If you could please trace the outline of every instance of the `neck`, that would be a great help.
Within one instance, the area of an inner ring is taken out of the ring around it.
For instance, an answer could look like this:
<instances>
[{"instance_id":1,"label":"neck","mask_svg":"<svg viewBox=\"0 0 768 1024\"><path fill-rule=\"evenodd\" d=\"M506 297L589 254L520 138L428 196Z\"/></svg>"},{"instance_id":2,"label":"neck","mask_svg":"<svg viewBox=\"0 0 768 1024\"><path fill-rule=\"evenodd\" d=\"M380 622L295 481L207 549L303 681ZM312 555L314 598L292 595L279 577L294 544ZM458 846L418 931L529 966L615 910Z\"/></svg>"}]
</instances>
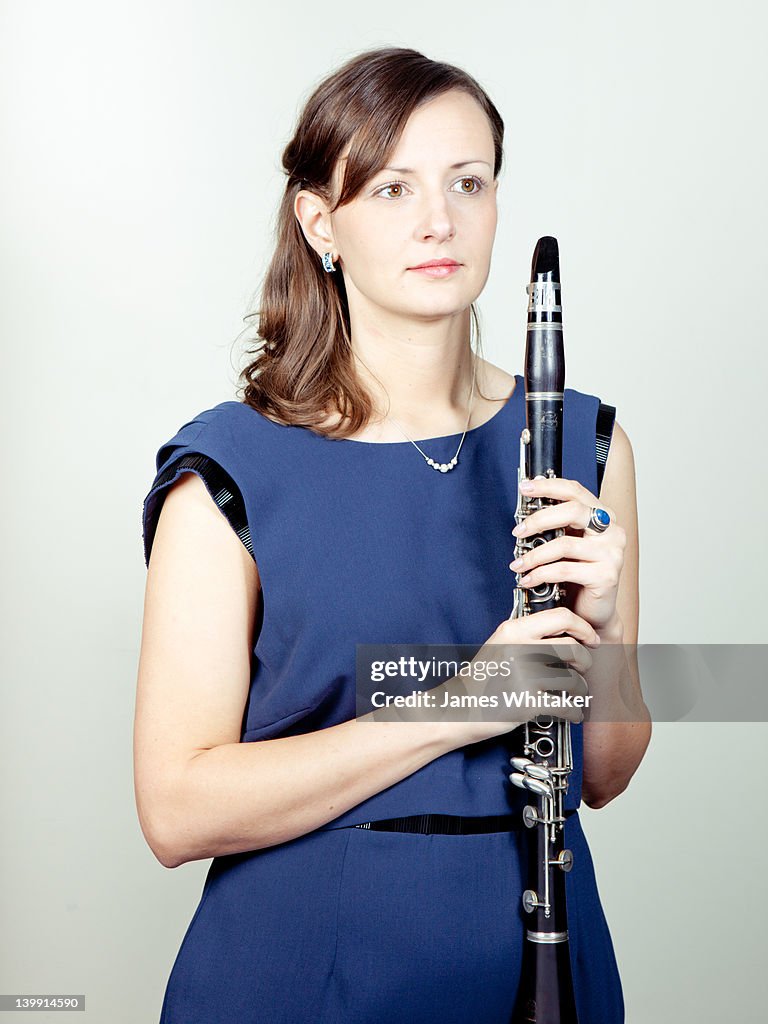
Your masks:
<instances>
[{"instance_id":1,"label":"neck","mask_svg":"<svg viewBox=\"0 0 768 1024\"><path fill-rule=\"evenodd\" d=\"M364 322L355 322L351 340L358 373L362 382L373 398L376 418L381 422L388 415L396 419L408 430L409 426L418 433L434 436L463 430L466 424L475 361L470 346L470 315L468 310L458 316L429 324L418 324L408 321L399 325Z\"/></svg>"}]
</instances>

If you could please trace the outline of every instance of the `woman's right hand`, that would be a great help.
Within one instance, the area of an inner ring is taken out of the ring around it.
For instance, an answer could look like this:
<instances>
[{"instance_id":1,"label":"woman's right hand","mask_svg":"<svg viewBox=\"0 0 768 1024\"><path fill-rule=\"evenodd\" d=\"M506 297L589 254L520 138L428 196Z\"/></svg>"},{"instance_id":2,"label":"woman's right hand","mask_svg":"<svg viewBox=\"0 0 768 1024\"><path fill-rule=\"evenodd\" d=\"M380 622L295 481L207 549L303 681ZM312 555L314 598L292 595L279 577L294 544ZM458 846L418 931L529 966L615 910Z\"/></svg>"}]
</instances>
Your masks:
<instances>
[{"instance_id":1,"label":"woman's right hand","mask_svg":"<svg viewBox=\"0 0 768 1024\"><path fill-rule=\"evenodd\" d=\"M525 658L520 658L521 670L511 675L493 680L493 690L498 696L498 705L492 709L449 708L442 712L440 727L449 743L455 748L501 735L544 713L541 708L525 707L524 694L531 693L535 698L539 692L587 697L588 687L582 675L593 665L588 648L596 649L601 641L590 623L564 606L515 619L505 619L472 659L472 664L480 662L498 662L514 657L514 652L505 651L497 645L523 645L520 654L551 654L558 660L567 664L570 671L559 671L555 680L543 679ZM435 707L441 707L446 699L486 692L487 686L468 675L455 676L429 691L435 695ZM583 720L583 710L577 706L562 706L549 712L555 717L577 723ZM522 695L519 706L507 707L502 693Z\"/></svg>"}]
</instances>

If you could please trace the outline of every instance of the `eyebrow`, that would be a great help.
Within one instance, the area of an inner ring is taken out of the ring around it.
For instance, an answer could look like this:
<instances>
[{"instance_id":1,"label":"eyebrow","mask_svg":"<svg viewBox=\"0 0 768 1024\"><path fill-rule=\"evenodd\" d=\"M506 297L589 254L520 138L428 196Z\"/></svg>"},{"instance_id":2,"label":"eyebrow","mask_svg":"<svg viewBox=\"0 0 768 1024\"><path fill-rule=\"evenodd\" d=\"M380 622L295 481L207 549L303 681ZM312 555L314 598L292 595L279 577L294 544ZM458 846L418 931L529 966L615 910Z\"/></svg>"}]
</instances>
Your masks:
<instances>
[{"instance_id":1,"label":"eyebrow","mask_svg":"<svg viewBox=\"0 0 768 1024\"><path fill-rule=\"evenodd\" d=\"M459 169L473 163L483 163L490 168L492 166L487 161L481 160L468 160L451 165L450 169ZM406 168L385 167L380 169L385 172L386 170L401 174L413 174L417 173L414 169Z\"/></svg>"}]
</instances>

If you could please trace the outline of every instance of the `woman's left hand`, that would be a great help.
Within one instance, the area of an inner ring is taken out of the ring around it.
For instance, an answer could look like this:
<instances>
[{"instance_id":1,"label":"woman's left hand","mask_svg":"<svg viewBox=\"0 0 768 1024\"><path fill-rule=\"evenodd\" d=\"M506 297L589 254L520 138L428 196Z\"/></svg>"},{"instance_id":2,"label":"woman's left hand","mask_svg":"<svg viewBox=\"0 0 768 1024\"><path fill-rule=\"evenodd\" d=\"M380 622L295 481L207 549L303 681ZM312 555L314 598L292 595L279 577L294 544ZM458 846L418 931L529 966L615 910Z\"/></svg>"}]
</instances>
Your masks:
<instances>
[{"instance_id":1,"label":"woman's left hand","mask_svg":"<svg viewBox=\"0 0 768 1024\"><path fill-rule=\"evenodd\" d=\"M626 533L616 521L615 513L576 480L538 477L531 481L522 481L521 492L527 497L542 497L555 499L558 503L535 511L511 531L517 537L527 537L564 527L564 535L536 546L509 566L517 573L525 575L517 581L522 586L531 587L546 582L575 583L577 587L567 587L567 606L599 631L615 621L617 592L626 544ZM601 533L588 526L592 507L603 508L610 515L610 526Z\"/></svg>"}]
</instances>

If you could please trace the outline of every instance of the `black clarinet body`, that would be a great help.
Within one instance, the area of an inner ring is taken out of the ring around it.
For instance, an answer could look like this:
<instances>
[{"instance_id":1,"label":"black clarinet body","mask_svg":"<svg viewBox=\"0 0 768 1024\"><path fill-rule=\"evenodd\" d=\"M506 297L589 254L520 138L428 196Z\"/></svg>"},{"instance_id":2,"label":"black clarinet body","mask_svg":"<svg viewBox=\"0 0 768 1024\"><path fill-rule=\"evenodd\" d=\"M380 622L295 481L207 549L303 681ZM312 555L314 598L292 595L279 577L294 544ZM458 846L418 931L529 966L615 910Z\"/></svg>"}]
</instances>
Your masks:
<instances>
[{"instance_id":1,"label":"black clarinet body","mask_svg":"<svg viewBox=\"0 0 768 1024\"><path fill-rule=\"evenodd\" d=\"M565 873L571 869L574 858L563 842L564 821L563 801L572 767L570 722L541 714L524 725L523 753L511 758L510 782L538 796L537 804L526 806L523 815L530 843L530 886L522 896L527 922L520 989L510 1024L578 1024L575 1004L568 939ZM526 427L521 434L518 480L562 476L563 414L565 371L558 243L553 237L539 238L533 257L529 295L525 366ZM563 584L545 583L533 588L516 587L513 618L560 606L565 596ZM518 489L517 523L552 500L522 496ZM563 533L561 529L518 540L515 557Z\"/></svg>"}]
</instances>

